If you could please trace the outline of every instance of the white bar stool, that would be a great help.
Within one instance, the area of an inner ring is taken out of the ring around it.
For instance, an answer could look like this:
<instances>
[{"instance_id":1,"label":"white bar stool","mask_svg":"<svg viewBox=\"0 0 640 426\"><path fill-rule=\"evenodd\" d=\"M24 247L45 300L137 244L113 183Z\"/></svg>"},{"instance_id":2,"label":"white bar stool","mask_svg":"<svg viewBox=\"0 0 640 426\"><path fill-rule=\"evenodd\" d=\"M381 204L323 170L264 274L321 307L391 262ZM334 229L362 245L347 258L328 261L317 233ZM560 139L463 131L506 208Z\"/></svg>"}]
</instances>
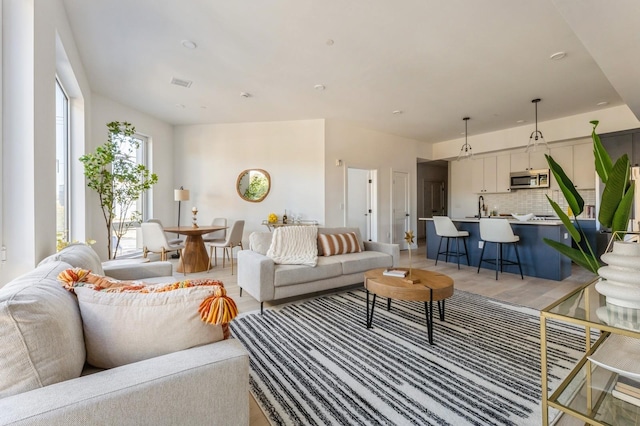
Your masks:
<instances>
[{"instance_id":1,"label":"white bar stool","mask_svg":"<svg viewBox=\"0 0 640 426\"><path fill-rule=\"evenodd\" d=\"M467 265L470 265L466 243L466 239L469 235L469 231L459 231L448 216L433 216L433 219L436 233L440 238L435 264L437 265L439 255L444 254L445 256L445 261L448 262L449 256L456 256L457 258L458 269L460 269L460 256L465 255L467 260ZM456 251L452 253L449 249L449 242L451 238L455 238L456 246ZM459 239L462 238L465 251L464 253L460 253L459 248ZM441 252L441 247L443 238L446 238L446 250Z\"/></svg>"},{"instance_id":2,"label":"white bar stool","mask_svg":"<svg viewBox=\"0 0 640 426\"><path fill-rule=\"evenodd\" d=\"M517 245L519 237L515 235L507 219L480 219L479 223L480 237L484 242L479 260L477 273L479 273L482 262L492 263L496 265L496 281L498 278L498 267L503 273L503 265L518 265L521 277L523 280L523 275L518 252ZM503 244L513 244L517 261L507 260L504 259L502 248ZM487 243L496 243L496 259L482 259Z\"/></svg>"}]
</instances>

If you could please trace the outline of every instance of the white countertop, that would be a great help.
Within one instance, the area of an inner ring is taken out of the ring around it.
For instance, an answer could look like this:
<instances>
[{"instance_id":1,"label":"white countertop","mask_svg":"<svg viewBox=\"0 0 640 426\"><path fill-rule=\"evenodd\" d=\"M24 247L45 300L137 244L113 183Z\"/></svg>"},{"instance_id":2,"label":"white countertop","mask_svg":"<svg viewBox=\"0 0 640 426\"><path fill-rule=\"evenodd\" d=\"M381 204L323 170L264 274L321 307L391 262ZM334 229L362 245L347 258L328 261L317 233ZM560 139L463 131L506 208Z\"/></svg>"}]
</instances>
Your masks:
<instances>
[{"instance_id":1,"label":"white countertop","mask_svg":"<svg viewBox=\"0 0 640 426\"><path fill-rule=\"evenodd\" d=\"M562 221L558 219L553 220L538 220L520 221L512 217L501 217L499 218L507 219L510 223L515 224L530 225L551 226L555 226L562 225ZM478 223L480 219L476 218L450 218L454 222L461 222ZM434 220L431 218L419 218L419 220Z\"/></svg>"}]
</instances>

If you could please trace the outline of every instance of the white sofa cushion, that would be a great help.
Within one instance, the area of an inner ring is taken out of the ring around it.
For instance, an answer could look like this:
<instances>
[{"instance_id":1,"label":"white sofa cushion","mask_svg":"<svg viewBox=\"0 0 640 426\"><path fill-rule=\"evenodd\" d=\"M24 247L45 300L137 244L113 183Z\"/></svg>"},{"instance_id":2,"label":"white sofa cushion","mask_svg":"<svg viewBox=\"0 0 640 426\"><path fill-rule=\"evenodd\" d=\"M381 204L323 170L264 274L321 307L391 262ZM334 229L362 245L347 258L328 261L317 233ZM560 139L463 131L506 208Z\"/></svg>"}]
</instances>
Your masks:
<instances>
[{"instance_id":1,"label":"white sofa cushion","mask_svg":"<svg viewBox=\"0 0 640 426\"><path fill-rule=\"evenodd\" d=\"M39 264L40 265L50 262L62 261L70 265L90 271L98 275L104 275L102 264L100 259L96 252L90 246L83 243L72 243L64 248L59 252L53 254L42 260Z\"/></svg>"},{"instance_id":2,"label":"white sofa cushion","mask_svg":"<svg viewBox=\"0 0 640 426\"><path fill-rule=\"evenodd\" d=\"M336 277L342 275L343 271L342 265L340 261L335 259L339 256L334 256L330 257L319 257L317 265L313 267L302 265L276 265L275 272L274 283L274 287L285 286Z\"/></svg>"},{"instance_id":3,"label":"white sofa cushion","mask_svg":"<svg viewBox=\"0 0 640 426\"><path fill-rule=\"evenodd\" d=\"M113 293L97 291L84 287L75 287L83 322L88 364L102 368L110 368L225 339L223 325L214 325L202 322L198 310L200 305L213 291L210 286L184 288L158 293Z\"/></svg>"},{"instance_id":4,"label":"white sofa cushion","mask_svg":"<svg viewBox=\"0 0 640 426\"><path fill-rule=\"evenodd\" d=\"M365 251L358 253L346 254L334 256L334 258L342 263L342 270L345 275L363 272L373 269L391 267L393 266L393 257L387 254L373 251Z\"/></svg>"},{"instance_id":5,"label":"white sofa cushion","mask_svg":"<svg viewBox=\"0 0 640 426\"><path fill-rule=\"evenodd\" d=\"M2 341L0 348L0 398L20 393L80 376L85 362L85 349L80 315L75 297L61 286L57 280L57 275L62 271L69 268L69 264L59 261L49 261L27 274L15 279L0 289L0 334Z\"/></svg>"}]
</instances>

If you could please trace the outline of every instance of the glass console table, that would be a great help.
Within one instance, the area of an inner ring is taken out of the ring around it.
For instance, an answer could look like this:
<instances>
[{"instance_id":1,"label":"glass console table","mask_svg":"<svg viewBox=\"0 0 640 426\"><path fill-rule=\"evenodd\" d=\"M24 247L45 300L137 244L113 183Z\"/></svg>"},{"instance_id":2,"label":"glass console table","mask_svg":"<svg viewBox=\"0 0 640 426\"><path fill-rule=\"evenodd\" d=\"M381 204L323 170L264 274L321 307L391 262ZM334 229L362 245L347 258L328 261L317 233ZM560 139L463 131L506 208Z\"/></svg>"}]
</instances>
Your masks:
<instances>
[{"instance_id":1,"label":"glass console table","mask_svg":"<svg viewBox=\"0 0 640 426\"><path fill-rule=\"evenodd\" d=\"M542 419L545 426L549 424L549 409L554 408L560 411L561 416L554 424L559 425L587 424L592 425L631 425L640 424L640 407L615 397L611 393L618 379L618 373L599 366L588 359L603 343L613 336L625 336L629 338L640 339L640 310L607 305L604 297L595 290L597 279L576 290L542 310L540 314L541 346L542 406ZM553 332L553 325L555 321L577 325L584 328L584 355L553 393L549 395L547 362L549 337ZM638 341L638 350L640 353L640 341ZM554 320L549 325L548 320Z\"/></svg>"}]
</instances>

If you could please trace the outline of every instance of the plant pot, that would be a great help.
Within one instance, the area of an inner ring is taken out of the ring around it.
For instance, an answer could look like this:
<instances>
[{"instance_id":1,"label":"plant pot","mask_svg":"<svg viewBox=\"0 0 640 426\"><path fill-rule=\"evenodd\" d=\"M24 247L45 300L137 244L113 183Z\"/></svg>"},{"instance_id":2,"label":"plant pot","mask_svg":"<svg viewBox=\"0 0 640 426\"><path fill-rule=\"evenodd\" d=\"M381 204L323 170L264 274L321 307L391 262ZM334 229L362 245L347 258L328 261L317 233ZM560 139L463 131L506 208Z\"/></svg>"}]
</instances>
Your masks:
<instances>
[{"instance_id":1,"label":"plant pot","mask_svg":"<svg viewBox=\"0 0 640 426\"><path fill-rule=\"evenodd\" d=\"M640 309L640 244L635 242L615 241L611 252L606 253L601 256L601 260L608 265L598 269L598 275L602 278L596 285L596 290L601 294L605 296L607 305L613 305L630 308Z\"/></svg>"}]
</instances>

